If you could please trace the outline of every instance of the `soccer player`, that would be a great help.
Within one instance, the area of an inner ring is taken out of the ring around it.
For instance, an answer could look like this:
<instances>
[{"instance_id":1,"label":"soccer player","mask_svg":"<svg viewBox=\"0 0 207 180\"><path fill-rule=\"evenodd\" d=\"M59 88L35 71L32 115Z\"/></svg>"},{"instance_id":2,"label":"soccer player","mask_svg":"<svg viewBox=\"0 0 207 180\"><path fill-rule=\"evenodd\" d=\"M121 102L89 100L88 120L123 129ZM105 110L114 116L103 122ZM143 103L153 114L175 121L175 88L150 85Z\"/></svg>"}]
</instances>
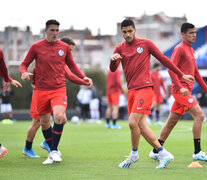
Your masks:
<instances>
[{"instance_id":1,"label":"soccer player","mask_svg":"<svg viewBox=\"0 0 207 180\"><path fill-rule=\"evenodd\" d=\"M201 108L195 99L192 95L193 83L184 81L176 76L176 74L170 70L169 71L172 81L172 94L175 100L171 108L171 111L167 120L167 121L162 129L158 140L162 146L177 123L182 116L187 110L192 117L193 117L194 121L192 132L193 132L194 146L193 160L207 161L207 157L205 153L201 151L201 147L200 142L201 135L202 123L204 119L204 114ZM189 23L183 23L181 27L182 42L176 46L173 52L171 57L172 61L183 73L187 73L193 76L205 93L207 93L207 87L203 79L200 74L196 65L196 61L194 57L194 51L192 47L192 43L194 43L196 39L196 29L194 25ZM152 159L158 160L161 158L155 149L149 153Z\"/></svg>"},{"instance_id":2,"label":"soccer player","mask_svg":"<svg viewBox=\"0 0 207 180\"><path fill-rule=\"evenodd\" d=\"M34 91L33 92L31 104L30 110L31 108L30 115L32 118L32 123L30 127L28 128L26 141L25 146L23 150L23 154L29 157L34 158L38 158L39 156L35 154L35 153L32 148L33 141L37 131L38 130L40 126L40 122L37 110L36 109L36 99ZM79 78L70 72L70 70L65 66L66 73L65 75L68 80L77 84L88 85L88 83ZM73 40L71 38L67 37L64 37L60 39L69 45L71 51L71 53L74 48L75 44ZM47 139L40 144L41 148L42 148L50 152L51 144L51 139ZM35 87L34 76L33 74L33 80L32 85L33 89ZM67 121L67 119L65 115L64 123L68 122ZM33 73L34 75L34 70ZM48 144L47 142L48 140Z\"/></svg>"},{"instance_id":3,"label":"soccer player","mask_svg":"<svg viewBox=\"0 0 207 180\"><path fill-rule=\"evenodd\" d=\"M22 86L18 81L14 80L10 77L9 78L8 72L4 59L3 51L0 48L0 68L1 66L0 72L0 76L3 77L4 81L4 84L3 91L7 91L9 87L9 85L10 83L16 87L22 87ZM0 158L5 155L8 151L0 142Z\"/></svg>"},{"instance_id":4,"label":"soccer player","mask_svg":"<svg viewBox=\"0 0 207 180\"><path fill-rule=\"evenodd\" d=\"M163 101L163 100L160 89L162 87L166 96L167 96L167 92L164 84L163 79L160 73L159 72L162 68L161 64L159 63L155 63L153 66L153 70L151 72L151 76L153 84L153 92L154 90L153 102L151 110L151 115L149 116L152 121L152 114L154 109L155 109L156 117L156 124L159 125L163 125L162 121L161 123L160 120L160 105Z\"/></svg>"},{"instance_id":5,"label":"soccer player","mask_svg":"<svg viewBox=\"0 0 207 180\"><path fill-rule=\"evenodd\" d=\"M119 164L119 168L128 168L139 159L138 154L138 147L140 136L141 135L146 139L148 143L154 147L158 152L161 158L159 166L156 168L165 168L169 162L174 159L173 155L164 149L159 143L153 131L147 126L146 121L146 115L149 115L151 113L151 109L153 94L152 88L153 84L150 75L150 56L151 54L163 64L175 72L178 76L186 80L193 82L194 78L189 75L184 75L168 58L162 54L159 50L151 41L144 39L136 38L135 35L136 31L135 26L132 20L126 19L121 23L121 30L125 41L121 43L115 48L114 53L111 58L110 69L113 73L115 71L121 62L126 79L129 92L128 97L129 126L131 131L131 137L132 149L130 154L128 158Z\"/></svg>"},{"instance_id":6,"label":"soccer player","mask_svg":"<svg viewBox=\"0 0 207 180\"><path fill-rule=\"evenodd\" d=\"M107 104L108 104L106 112L106 128L119 129L121 129L121 126L118 126L116 123L118 118L119 110L119 98L121 93L124 94L124 91L121 85L121 72L119 68L114 72L112 72L109 70L106 77L106 82L107 100ZM112 116L112 119L113 123L114 124L110 125L110 120Z\"/></svg>"},{"instance_id":7,"label":"soccer player","mask_svg":"<svg viewBox=\"0 0 207 180\"><path fill-rule=\"evenodd\" d=\"M58 150L58 145L62 134L65 116L65 111L67 107L67 100L65 82L65 65L67 65L74 74L83 80L89 83L89 86L92 86L92 80L84 75L77 66L74 61L69 47L66 43L58 40L59 28L59 22L55 20L48 20L45 27L46 39L41 40L31 46L23 62L21 63L20 68L21 76L22 80L29 80L32 73L27 72L28 67L35 59L35 87L36 99L37 105L36 105L42 128L44 137L47 139L52 139L51 144L51 151L48 156L47 160L42 163L45 164L50 164L54 162L61 162L62 159ZM51 132L50 121L51 111L53 111L54 123L52 130L52 137Z\"/></svg>"}]
</instances>

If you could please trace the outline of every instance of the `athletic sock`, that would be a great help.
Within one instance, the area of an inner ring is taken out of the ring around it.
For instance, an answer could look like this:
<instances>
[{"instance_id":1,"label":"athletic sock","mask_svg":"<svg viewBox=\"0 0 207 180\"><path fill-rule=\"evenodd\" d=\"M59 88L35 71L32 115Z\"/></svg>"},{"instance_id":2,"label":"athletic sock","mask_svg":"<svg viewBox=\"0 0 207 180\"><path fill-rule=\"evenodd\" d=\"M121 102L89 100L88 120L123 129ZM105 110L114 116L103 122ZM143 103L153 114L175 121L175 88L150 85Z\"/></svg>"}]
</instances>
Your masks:
<instances>
[{"instance_id":1,"label":"athletic sock","mask_svg":"<svg viewBox=\"0 0 207 180\"><path fill-rule=\"evenodd\" d=\"M32 147L32 143L34 142L29 142L27 139L26 142L25 146L27 150L30 150Z\"/></svg>"},{"instance_id":2,"label":"athletic sock","mask_svg":"<svg viewBox=\"0 0 207 180\"><path fill-rule=\"evenodd\" d=\"M45 140L51 149L52 139L52 128L50 125L50 128L46 130L42 130L43 135L45 139Z\"/></svg>"},{"instance_id":3,"label":"athletic sock","mask_svg":"<svg viewBox=\"0 0 207 180\"><path fill-rule=\"evenodd\" d=\"M110 122L110 118L106 118L106 123L109 124Z\"/></svg>"},{"instance_id":4,"label":"athletic sock","mask_svg":"<svg viewBox=\"0 0 207 180\"><path fill-rule=\"evenodd\" d=\"M156 121L157 123L160 119L160 111L158 110L156 110Z\"/></svg>"},{"instance_id":5,"label":"athletic sock","mask_svg":"<svg viewBox=\"0 0 207 180\"><path fill-rule=\"evenodd\" d=\"M135 157L139 156L138 155L138 149L134 149L132 148L130 155L130 156Z\"/></svg>"},{"instance_id":6,"label":"athletic sock","mask_svg":"<svg viewBox=\"0 0 207 180\"><path fill-rule=\"evenodd\" d=\"M52 130L52 140L51 151L56 150L57 152L57 149L61 136L63 129L63 124L57 124L55 122Z\"/></svg>"},{"instance_id":7,"label":"athletic sock","mask_svg":"<svg viewBox=\"0 0 207 180\"><path fill-rule=\"evenodd\" d=\"M159 139L158 138L158 142L159 142L162 147L164 143L164 141L163 141ZM158 153L158 152L154 147L153 151L154 153Z\"/></svg>"},{"instance_id":8,"label":"athletic sock","mask_svg":"<svg viewBox=\"0 0 207 180\"><path fill-rule=\"evenodd\" d=\"M113 125L117 125L116 124L117 119L113 119Z\"/></svg>"},{"instance_id":9,"label":"athletic sock","mask_svg":"<svg viewBox=\"0 0 207 180\"><path fill-rule=\"evenodd\" d=\"M160 149L157 149L158 152L161 157L165 157L169 155L169 152L167 151L162 147L158 148Z\"/></svg>"},{"instance_id":10,"label":"athletic sock","mask_svg":"<svg viewBox=\"0 0 207 180\"><path fill-rule=\"evenodd\" d=\"M194 150L195 148L194 154L196 154L200 152L201 150L200 143L200 139L194 139Z\"/></svg>"}]
</instances>

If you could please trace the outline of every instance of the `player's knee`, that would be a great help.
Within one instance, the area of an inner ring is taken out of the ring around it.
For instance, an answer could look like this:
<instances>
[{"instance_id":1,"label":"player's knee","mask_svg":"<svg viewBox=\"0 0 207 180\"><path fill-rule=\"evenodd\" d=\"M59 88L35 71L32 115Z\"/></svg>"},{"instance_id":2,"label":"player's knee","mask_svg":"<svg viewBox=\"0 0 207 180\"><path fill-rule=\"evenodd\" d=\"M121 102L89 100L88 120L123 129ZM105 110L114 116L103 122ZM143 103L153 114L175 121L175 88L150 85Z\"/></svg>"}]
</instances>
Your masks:
<instances>
[{"instance_id":1,"label":"player's knee","mask_svg":"<svg viewBox=\"0 0 207 180\"><path fill-rule=\"evenodd\" d=\"M205 117L204 113L199 113L199 114L196 118L195 120L202 122L203 122L203 121Z\"/></svg>"},{"instance_id":2,"label":"player's knee","mask_svg":"<svg viewBox=\"0 0 207 180\"><path fill-rule=\"evenodd\" d=\"M136 123L133 121L129 121L129 127L131 130L135 128L136 127Z\"/></svg>"},{"instance_id":3,"label":"player's knee","mask_svg":"<svg viewBox=\"0 0 207 180\"><path fill-rule=\"evenodd\" d=\"M63 123L65 118L65 117L63 113L56 113L54 116L54 121L59 124L59 123Z\"/></svg>"}]
</instances>

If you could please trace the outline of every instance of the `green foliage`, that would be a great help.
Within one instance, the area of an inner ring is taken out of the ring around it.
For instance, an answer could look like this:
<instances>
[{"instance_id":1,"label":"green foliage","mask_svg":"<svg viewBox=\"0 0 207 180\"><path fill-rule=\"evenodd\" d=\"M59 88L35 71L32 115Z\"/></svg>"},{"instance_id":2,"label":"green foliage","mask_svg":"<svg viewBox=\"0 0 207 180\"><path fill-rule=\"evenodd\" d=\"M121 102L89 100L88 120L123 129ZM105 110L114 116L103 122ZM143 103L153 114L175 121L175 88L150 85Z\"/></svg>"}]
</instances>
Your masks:
<instances>
[{"instance_id":1,"label":"green foliage","mask_svg":"<svg viewBox=\"0 0 207 180\"><path fill-rule=\"evenodd\" d=\"M68 107L69 109L74 108L77 106L77 94L80 88L80 85L75 84L70 82L67 80L66 79L67 94L68 103Z\"/></svg>"},{"instance_id":2,"label":"green foliage","mask_svg":"<svg viewBox=\"0 0 207 180\"><path fill-rule=\"evenodd\" d=\"M32 92L33 90L31 86L31 80L29 81L23 81L22 82L20 73L15 73L17 74L11 74L10 76L14 79L18 81L22 84L22 88L19 87L17 88L11 85L11 88L14 94L12 95L11 100L12 105L14 109L29 109L30 107Z\"/></svg>"},{"instance_id":3,"label":"green foliage","mask_svg":"<svg viewBox=\"0 0 207 180\"><path fill-rule=\"evenodd\" d=\"M91 68L87 70L85 74L86 74L86 76L90 77L93 81L94 86L95 86L102 95L105 95L106 93L106 86L105 79L106 77L104 73L101 69Z\"/></svg>"}]
</instances>

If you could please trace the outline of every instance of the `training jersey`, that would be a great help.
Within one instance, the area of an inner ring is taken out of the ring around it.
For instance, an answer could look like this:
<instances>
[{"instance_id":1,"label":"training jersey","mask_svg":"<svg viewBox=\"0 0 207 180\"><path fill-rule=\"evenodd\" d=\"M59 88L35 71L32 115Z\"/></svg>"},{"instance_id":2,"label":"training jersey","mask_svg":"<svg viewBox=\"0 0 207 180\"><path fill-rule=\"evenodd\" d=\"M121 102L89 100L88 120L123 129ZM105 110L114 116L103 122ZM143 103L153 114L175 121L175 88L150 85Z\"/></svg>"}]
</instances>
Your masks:
<instances>
[{"instance_id":1,"label":"training jersey","mask_svg":"<svg viewBox=\"0 0 207 180\"><path fill-rule=\"evenodd\" d=\"M39 41L31 46L24 60L21 64L20 66L20 70L21 74L22 74L28 71L26 70L33 60L35 60L35 89L42 90L52 90L64 87L65 85L65 64L67 65L74 74L83 79L85 77L86 77L80 70L75 63L72 57L72 55L68 45L63 42L58 40L54 43L50 43L45 39Z\"/></svg>"},{"instance_id":2,"label":"training jersey","mask_svg":"<svg viewBox=\"0 0 207 180\"><path fill-rule=\"evenodd\" d=\"M10 82L13 80L11 79L13 78L9 77L7 68L4 60L3 52L0 48L0 76L2 76L3 77L5 82Z\"/></svg>"},{"instance_id":3,"label":"training jersey","mask_svg":"<svg viewBox=\"0 0 207 180\"><path fill-rule=\"evenodd\" d=\"M134 90L143 88L151 86L153 86L150 73L150 56L151 54L165 66L169 68L174 71L180 77L184 76L183 75L183 74L167 57L163 55L157 47L149 40L145 39L136 38L131 42L133 43L128 43L125 41L121 43L115 48L114 53L119 53L121 56L123 58L116 61L112 61L111 59L110 65L110 69L112 72L116 70L121 60L122 67L125 74L128 89L130 90Z\"/></svg>"},{"instance_id":4,"label":"training jersey","mask_svg":"<svg viewBox=\"0 0 207 180\"><path fill-rule=\"evenodd\" d=\"M121 85L121 72L119 68L114 72L112 72L109 70L106 77L106 87L107 95L115 93L120 92L124 94L124 91Z\"/></svg>"},{"instance_id":5,"label":"training jersey","mask_svg":"<svg viewBox=\"0 0 207 180\"><path fill-rule=\"evenodd\" d=\"M200 74L196 65L196 61L194 55L194 51L191 45L187 43L184 41L183 41L175 47L172 54L171 60L184 74L188 74L193 76L197 82L204 91L206 94L207 92L207 87L203 79ZM189 82L177 77L175 73L170 70L168 70L172 80L172 92L175 93L181 89L182 87L188 89L191 93L193 88L193 83Z\"/></svg>"},{"instance_id":6,"label":"training jersey","mask_svg":"<svg viewBox=\"0 0 207 180\"><path fill-rule=\"evenodd\" d=\"M164 91L166 95L167 93L163 80L163 79L160 73L159 72L151 71L151 76L153 84L153 88L154 94L157 94L155 95L161 96L161 94L160 87L161 89L161 86Z\"/></svg>"}]
</instances>

